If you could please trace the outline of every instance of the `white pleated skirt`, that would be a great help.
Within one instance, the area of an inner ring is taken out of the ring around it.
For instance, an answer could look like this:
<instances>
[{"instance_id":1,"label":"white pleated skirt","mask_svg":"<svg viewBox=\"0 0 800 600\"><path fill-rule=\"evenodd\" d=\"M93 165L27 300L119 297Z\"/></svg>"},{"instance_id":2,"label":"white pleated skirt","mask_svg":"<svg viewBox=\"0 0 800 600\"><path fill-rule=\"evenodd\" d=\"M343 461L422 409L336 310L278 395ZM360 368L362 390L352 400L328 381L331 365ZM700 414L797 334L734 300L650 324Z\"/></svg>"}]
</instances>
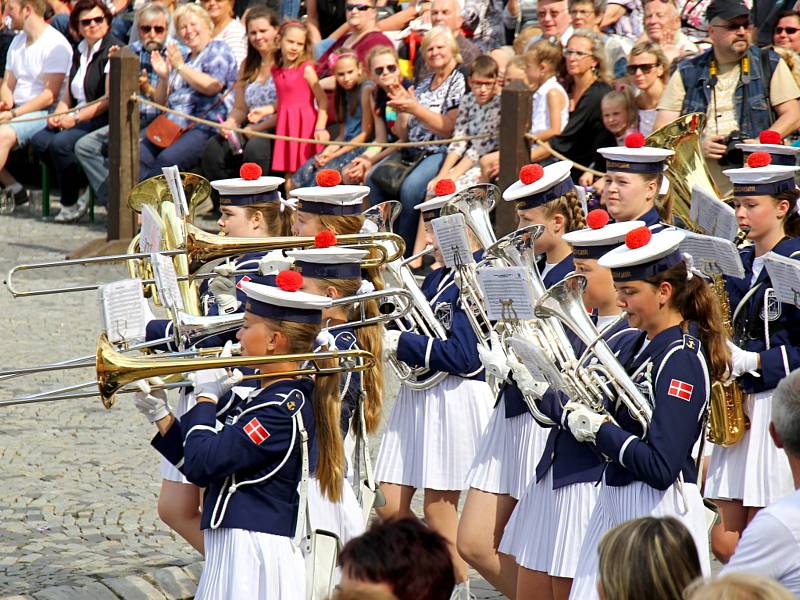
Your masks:
<instances>
[{"instance_id":1,"label":"white pleated skirt","mask_svg":"<svg viewBox=\"0 0 800 600\"><path fill-rule=\"evenodd\" d=\"M166 458L162 457L160 465L160 472L162 479L179 483L190 484L183 474L171 463ZM193 392L188 392L181 391L178 395L178 400L173 413L176 418L180 418L188 411L196 405L196 398Z\"/></svg>"},{"instance_id":2,"label":"white pleated skirt","mask_svg":"<svg viewBox=\"0 0 800 600\"><path fill-rule=\"evenodd\" d=\"M214 530L204 529L205 563L195 596L195 600L229 600L235 598L246 598L250 600L305 600L305 563L301 550L294 545L291 538L247 530L222 528Z\"/></svg>"},{"instance_id":3,"label":"white pleated skirt","mask_svg":"<svg viewBox=\"0 0 800 600\"><path fill-rule=\"evenodd\" d=\"M629 520L649 516L659 517L670 516L677 518L688 528L694 540L698 553L703 574L708 575L710 571L709 549L704 507L697 485L684 483L680 485L674 484L665 491L657 490L642 482L637 481L622 487L614 487L603 484L597 499L595 508L590 518L585 539L580 553L570 596L570 600L598 600L596 584L598 573L598 544L607 531Z\"/></svg>"},{"instance_id":4,"label":"white pleated skirt","mask_svg":"<svg viewBox=\"0 0 800 600\"><path fill-rule=\"evenodd\" d=\"M366 529L361 508L350 483L347 479L344 480L342 498L339 502L334 503L322 495L318 480L314 477L310 477L308 488L308 503L310 522L313 529L320 529L334 533L338 536L342 544L346 544L349 540L362 534Z\"/></svg>"},{"instance_id":5,"label":"white pleated skirt","mask_svg":"<svg viewBox=\"0 0 800 600\"><path fill-rule=\"evenodd\" d=\"M402 385L383 434L374 472L377 481L409 486L419 489L452 490L464 490L468 488L466 477L477 451L479 442L489 420L493 402L493 395L487 383L451 375L429 390L416 391Z\"/></svg>"},{"instance_id":6,"label":"white pleated skirt","mask_svg":"<svg viewBox=\"0 0 800 600\"><path fill-rule=\"evenodd\" d=\"M509 495L519 500L524 493L530 481L534 479L536 467L544 449L549 430L540 426L528 412L509 418L505 418L505 403L501 400L493 411L488 425L480 441L476 456L467 476L468 487L495 494Z\"/></svg>"},{"instance_id":7,"label":"white pleated skirt","mask_svg":"<svg viewBox=\"0 0 800 600\"><path fill-rule=\"evenodd\" d=\"M573 578L577 569L578 559L588 528L589 522L598 498L600 486L585 482L572 484L553 490L552 467L539 483L533 479L514 510L507 525L499 547L500 552L513 556L518 564L527 569L543 572L555 577Z\"/></svg>"},{"instance_id":8,"label":"white pleated skirt","mask_svg":"<svg viewBox=\"0 0 800 600\"><path fill-rule=\"evenodd\" d=\"M750 419L750 427L737 444L727 448L714 445L704 490L706 498L717 499L742 500L744 506L753 507L766 507L780 498L794 491L790 467L785 452L775 446L769 434L768 427L771 420L771 399L773 391L754 394L747 394L745 403L746 413Z\"/></svg>"}]
</instances>

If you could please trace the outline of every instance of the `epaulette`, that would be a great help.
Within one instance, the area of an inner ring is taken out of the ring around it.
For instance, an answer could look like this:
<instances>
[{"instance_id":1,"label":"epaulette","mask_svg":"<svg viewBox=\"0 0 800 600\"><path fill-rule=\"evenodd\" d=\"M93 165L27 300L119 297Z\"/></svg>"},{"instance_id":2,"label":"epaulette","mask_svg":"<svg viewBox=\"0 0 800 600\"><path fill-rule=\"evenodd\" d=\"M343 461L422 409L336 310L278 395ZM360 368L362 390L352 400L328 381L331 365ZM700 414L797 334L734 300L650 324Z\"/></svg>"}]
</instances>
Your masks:
<instances>
[{"instance_id":1,"label":"epaulette","mask_svg":"<svg viewBox=\"0 0 800 600\"><path fill-rule=\"evenodd\" d=\"M305 402L305 395L299 390L293 390L286 394L279 394L283 399L280 404L285 407L291 416L293 416L301 410Z\"/></svg>"},{"instance_id":2,"label":"epaulette","mask_svg":"<svg viewBox=\"0 0 800 600\"><path fill-rule=\"evenodd\" d=\"M334 338L337 348L342 349L353 349L354 346L357 346L357 339L354 333L350 331L345 330L335 335Z\"/></svg>"},{"instance_id":3,"label":"epaulette","mask_svg":"<svg viewBox=\"0 0 800 600\"><path fill-rule=\"evenodd\" d=\"M688 334L683 334L683 348L694 351L698 355L700 351L701 343L699 339L693 336Z\"/></svg>"}]
</instances>

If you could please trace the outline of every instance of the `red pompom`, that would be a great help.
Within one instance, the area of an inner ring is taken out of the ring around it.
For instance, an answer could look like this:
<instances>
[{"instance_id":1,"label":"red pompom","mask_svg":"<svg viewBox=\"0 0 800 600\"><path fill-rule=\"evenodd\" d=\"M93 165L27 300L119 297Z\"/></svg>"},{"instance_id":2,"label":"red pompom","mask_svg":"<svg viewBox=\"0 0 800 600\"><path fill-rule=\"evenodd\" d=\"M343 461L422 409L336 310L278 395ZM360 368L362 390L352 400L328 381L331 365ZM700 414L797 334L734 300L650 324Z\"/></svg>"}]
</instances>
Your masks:
<instances>
[{"instance_id":1,"label":"red pompom","mask_svg":"<svg viewBox=\"0 0 800 600\"><path fill-rule=\"evenodd\" d=\"M594 209L587 214L586 222L589 227L594 230L603 228L609 222L610 218L609 214L604 209Z\"/></svg>"},{"instance_id":2,"label":"red pompom","mask_svg":"<svg viewBox=\"0 0 800 600\"><path fill-rule=\"evenodd\" d=\"M455 183L452 179L446 178L438 181L435 187L434 191L436 196L446 196L452 194L456 192L456 187Z\"/></svg>"},{"instance_id":3,"label":"red pompom","mask_svg":"<svg viewBox=\"0 0 800 600\"><path fill-rule=\"evenodd\" d=\"M625 137L624 143L625 147L630 148L640 148L644 146L645 142L645 136L640 132L636 131L629 134Z\"/></svg>"},{"instance_id":4,"label":"red pompom","mask_svg":"<svg viewBox=\"0 0 800 600\"><path fill-rule=\"evenodd\" d=\"M249 180L257 180L262 174L262 168L257 164L252 162L242 163L242 165L240 168L239 174L242 179Z\"/></svg>"},{"instance_id":5,"label":"red pompom","mask_svg":"<svg viewBox=\"0 0 800 600\"><path fill-rule=\"evenodd\" d=\"M299 272L291 270L284 270L279 272L276 278L276 285L282 290L290 292L298 291L302 287L303 281L303 277Z\"/></svg>"},{"instance_id":6,"label":"red pompom","mask_svg":"<svg viewBox=\"0 0 800 600\"><path fill-rule=\"evenodd\" d=\"M335 235L332 230L327 229L321 231L315 236L314 245L315 248L327 248L336 245L337 240Z\"/></svg>"},{"instance_id":7,"label":"red pompom","mask_svg":"<svg viewBox=\"0 0 800 600\"><path fill-rule=\"evenodd\" d=\"M316 175L316 184L322 187L333 187L340 184L342 180L341 174L337 171L332 169L321 169Z\"/></svg>"},{"instance_id":8,"label":"red pompom","mask_svg":"<svg viewBox=\"0 0 800 600\"><path fill-rule=\"evenodd\" d=\"M782 145L782 138L779 132L772 130L764 130L759 135L759 142L762 144L773 144Z\"/></svg>"},{"instance_id":9,"label":"red pompom","mask_svg":"<svg viewBox=\"0 0 800 600\"><path fill-rule=\"evenodd\" d=\"M524 185L528 185L537 181L543 177L544 173L542 166L538 164L527 164L520 169L519 178Z\"/></svg>"},{"instance_id":10,"label":"red pompom","mask_svg":"<svg viewBox=\"0 0 800 600\"><path fill-rule=\"evenodd\" d=\"M627 233L625 240L626 246L631 249L639 248L645 246L652 239L652 232L647 226L641 226Z\"/></svg>"},{"instance_id":11,"label":"red pompom","mask_svg":"<svg viewBox=\"0 0 800 600\"><path fill-rule=\"evenodd\" d=\"M755 168L767 166L771 164L772 158L770 154L766 152L762 152L754 152L748 156L747 161L747 166L751 168Z\"/></svg>"}]
</instances>

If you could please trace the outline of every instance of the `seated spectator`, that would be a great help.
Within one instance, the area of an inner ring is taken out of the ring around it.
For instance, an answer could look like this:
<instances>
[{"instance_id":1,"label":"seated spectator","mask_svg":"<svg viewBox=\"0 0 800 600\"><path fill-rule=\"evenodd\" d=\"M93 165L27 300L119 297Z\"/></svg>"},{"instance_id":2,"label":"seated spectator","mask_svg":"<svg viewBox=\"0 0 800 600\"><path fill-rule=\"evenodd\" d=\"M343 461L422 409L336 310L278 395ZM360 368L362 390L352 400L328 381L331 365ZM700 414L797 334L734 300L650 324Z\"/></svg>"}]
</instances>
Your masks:
<instances>
[{"instance_id":1,"label":"seated spectator","mask_svg":"<svg viewBox=\"0 0 800 600\"><path fill-rule=\"evenodd\" d=\"M605 533L598 546L599 564L598 591L604 600L680 600L683 596L683 592L691 582L702 575L701 565L693 538L686 526L673 517L645 517L626 522Z\"/></svg>"},{"instance_id":2,"label":"seated spectator","mask_svg":"<svg viewBox=\"0 0 800 600\"><path fill-rule=\"evenodd\" d=\"M796 52L800 52L800 11L787 11L781 13L776 24L773 33L772 42L775 48L786 48Z\"/></svg>"},{"instance_id":3,"label":"seated spectator","mask_svg":"<svg viewBox=\"0 0 800 600\"><path fill-rule=\"evenodd\" d=\"M667 59L667 64L689 55L693 55L699 52L698 46L684 34L681 28L681 19L673 0L646 0L644 7L644 26L646 39L660 46Z\"/></svg>"},{"instance_id":4,"label":"seated spectator","mask_svg":"<svg viewBox=\"0 0 800 600\"><path fill-rule=\"evenodd\" d=\"M248 10L245 19L247 34L247 56L240 66L233 108L223 124L227 127L243 127L249 131L260 132L274 130L276 117L271 115L256 123L250 125L246 119L250 111L258 107L275 104L278 98L271 72L273 64L273 52L279 24L276 14L264 6L257 5ZM213 180L237 177L242 163L253 162L260 165L264 174L270 171L272 151L272 140L259 137L242 137L226 129L220 129L218 134L210 137L205 147L202 159L202 171L208 179ZM215 209L219 204L219 197L215 190L213 196Z\"/></svg>"},{"instance_id":5,"label":"seated spectator","mask_svg":"<svg viewBox=\"0 0 800 600\"><path fill-rule=\"evenodd\" d=\"M412 86L412 82L401 75L397 54L393 48L379 45L368 54L367 65L374 86L370 95L368 114L372 116L373 121L374 141L381 143L398 141L393 131L397 118L397 113L394 108L388 105L391 94L401 87L407 89ZM378 146L365 148L345 166L342 172L345 182L351 184L362 184L372 166L395 151L391 149L384 149Z\"/></svg>"},{"instance_id":6,"label":"seated spectator","mask_svg":"<svg viewBox=\"0 0 800 600\"><path fill-rule=\"evenodd\" d=\"M245 28L234 13L234 5L233 0L201 0L201 4L206 10L213 23L213 40L221 41L227 44L236 60L237 68L247 55L247 44Z\"/></svg>"},{"instance_id":7,"label":"seated spectator","mask_svg":"<svg viewBox=\"0 0 800 600\"><path fill-rule=\"evenodd\" d=\"M455 584L454 571L447 544L443 537L413 517L382 522L376 521L365 534L348 541L339 556L342 577L339 587L344 592L357 589L394 594L398 600L449 600Z\"/></svg>"},{"instance_id":8,"label":"seated spectator","mask_svg":"<svg viewBox=\"0 0 800 600\"><path fill-rule=\"evenodd\" d=\"M687 588L684 598L688 600L795 600L796 596L771 578L745 573L732 573L720 577L712 581L705 582L701 578Z\"/></svg>"},{"instance_id":9,"label":"seated spectator","mask_svg":"<svg viewBox=\"0 0 800 600\"><path fill-rule=\"evenodd\" d=\"M600 29L606 31L610 30L614 33L625 37L635 42L643 32L643 17L642 0L608 0L604 14L600 24Z\"/></svg>"},{"instance_id":10,"label":"seated spectator","mask_svg":"<svg viewBox=\"0 0 800 600\"><path fill-rule=\"evenodd\" d=\"M442 26L436 26L424 36L421 49L428 67L433 73L419 84L414 91L397 88L391 93L388 105L398 112L398 118L395 126L399 138L414 142L449 138L453 132L459 105L466 89L464 77L457 67L461 60L455 39L450 30ZM395 231L406 240L406 253L410 254L414 247L419 216L413 207L425 200L427 182L437 174L444 161L447 147L441 143L399 150L405 162L416 162L414 168L405 176L399 189L399 198L387 197L387 193L372 177L386 159L375 165L367 178L366 183L371 189L370 200L373 205L388 199L399 199L403 208L395 225Z\"/></svg>"},{"instance_id":11,"label":"seated spectator","mask_svg":"<svg viewBox=\"0 0 800 600\"><path fill-rule=\"evenodd\" d=\"M105 3L100 0L78 0L73 7L70 17L70 26L81 33L82 39L73 55L67 87L55 109L56 114L72 110L69 114L49 117L47 127L34 135L31 141L34 150L40 159L48 163L58 182L61 195L61 210L55 217L55 222L74 222L81 218L88 208L88 202L78 202L80 190L81 178L74 150L75 143L83 136L107 124L109 54L120 43L112 36L110 25L112 16ZM86 106L96 100L100 102Z\"/></svg>"},{"instance_id":12,"label":"seated spectator","mask_svg":"<svg viewBox=\"0 0 800 600\"><path fill-rule=\"evenodd\" d=\"M676 0L681 22L681 31L693 42L698 44L702 42L707 42L708 34L708 22L706 18L706 10L712 0Z\"/></svg>"},{"instance_id":13,"label":"seated spectator","mask_svg":"<svg viewBox=\"0 0 800 600\"><path fill-rule=\"evenodd\" d=\"M557 75L561 72L563 65L563 55L559 45L540 39L525 55L527 80L535 90L532 101L532 121L531 130L540 140L545 141L561 133L569 121L569 99L566 92L557 79Z\"/></svg>"},{"instance_id":14,"label":"seated spectator","mask_svg":"<svg viewBox=\"0 0 800 600\"><path fill-rule=\"evenodd\" d=\"M485 138L468 141L451 142L447 150L447 155L437 175L428 183L427 192L434 196L436 184L442 179L453 179L458 190L485 180L482 179L479 163L481 157L498 151L500 118L500 97L497 91L498 65L490 56L484 55L477 58L469 67L468 84L471 92L464 97L458 111L453 134L454 138L489 135Z\"/></svg>"},{"instance_id":15,"label":"seated spectator","mask_svg":"<svg viewBox=\"0 0 800 600\"><path fill-rule=\"evenodd\" d=\"M519 6L524 3L519 0L509 0L504 11L504 18L506 27L519 31L528 25L534 23L538 18L538 25L542 30L541 36L532 40L545 39L559 43L563 48L574 32L569 12L567 0L540 0L535 4L536 12L530 16L523 14Z\"/></svg>"},{"instance_id":16,"label":"seated spectator","mask_svg":"<svg viewBox=\"0 0 800 600\"><path fill-rule=\"evenodd\" d=\"M355 53L346 51L333 55L334 65L333 71L336 82L334 93L333 111L340 126L336 140L343 143L325 146L322 151L307 160L293 175L293 187L306 187L314 185L316 172L324 168L338 171L363 152L363 148L346 143L348 142L361 143L372 139L373 118L369 111L369 99L371 95L372 86L367 82L361 63Z\"/></svg>"},{"instance_id":17,"label":"seated spectator","mask_svg":"<svg viewBox=\"0 0 800 600\"><path fill-rule=\"evenodd\" d=\"M213 121L224 121L228 112L223 96L236 82L236 61L229 47L221 40L212 40L213 23L207 12L197 4L185 4L175 10L175 24L180 40L190 49L186 60L177 44L167 45L166 58L158 54L152 54L152 67L159 77L159 82L155 92L156 101L178 111ZM170 114L168 118L185 129L179 139L169 147L162 148L143 136L140 152L140 181L161 174L164 166L176 165L183 171L190 169L199 162L208 139L216 133L216 129L203 125L191 125L185 118Z\"/></svg>"},{"instance_id":18,"label":"seated spectator","mask_svg":"<svg viewBox=\"0 0 800 600\"><path fill-rule=\"evenodd\" d=\"M657 107L669 76L667 59L658 45L646 41L635 45L631 52L626 69L639 93L636 97L636 104L638 111L639 131L646 136L652 132L657 114Z\"/></svg>"},{"instance_id":19,"label":"seated spectator","mask_svg":"<svg viewBox=\"0 0 800 600\"><path fill-rule=\"evenodd\" d=\"M800 596L800 370L795 370L780 382L772 397L772 417L769 429L773 442L786 453L791 469L795 492L760 510L746 527L733 555L722 571L722 575L740 571L759 574L771 577L784 586L796 596Z\"/></svg>"},{"instance_id":20,"label":"seated spectator","mask_svg":"<svg viewBox=\"0 0 800 600\"><path fill-rule=\"evenodd\" d=\"M506 63L503 79L503 86L507 86L514 81L518 81L527 87L530 87L530 83L527 74L527 64L524 56L515 56Z\"/></svg>"},{"instance_id":21,"label":"seated spectator","mask_svg":"<svg viewBox=\"0 0 800 600\"><path fill-rule=\"evenodd\" d=\"M152 66L151 59L152 52L156 52L163 56L168 38L170 27L170 15L166 7L156 2L152 2L143 6L137 13L135 20L137 24L137 40L129 45L130 49L138 55L141 69L139 80L139 94L151 100L160 81ZM76 158L87 177L89 185L79 200L79 205L89 205L91 191L94 190L98 205L106 205L108 197L108 157L109 125L105 125L86 135L76 142L75 147ZM160 112L157 108L141 103L139 107L141 129L145 129Z\"/></svg>"},{"instance_id":22,"label":"seated spectator","mask_svg":"<svg viewBox=\"0 0 800 600\"><path fill-rule=\"evenodd\" d=\"M617 90L613 90L604 95L601 102L602 119L604 128L615 136L616 146L623 146L625 137L630 133L638 130L639 125L638 118L638 110L635 97L630 87L626 85Z\"/></svg>"},{"instance_id":23,"label":"seated spectator","mask_svg":"<svg viewBox=\"0 0 800 600\"><path fill-rule=\"evenodd\" d=\"M475 45L484 53L488 53L492 50L505 45L505 27L503 23L503 16L504 2L500 0L465 0L461 14L466 28L472 32L472 39ZM465 58L465 62L470 65L473 61ZM463 57L465 53L460 45Z\"/></svg>"},{"instance_id":24,"label":"seated spectator","mask_svg":"<svg viewBox=\"0 0 800 600\"><path fill-rule=\"evenodd\" d=\"M598 34L603 41L608 65L614 79L622 78L625 74L625 66L627 62L627 56L633 46L633 40L624 36L601 31L600 26L606 6L605 0L569 0L569 8L573 29L587 28Z\"/></svg>"},{"instance_id":25,"label":"seated spectator","mask_svg":"<svg viewBox=\"0 0 800 600\"><path fill-rule=\"evenodd\" d=\"M324 90L331 91L335 88L335 80L329 60L333 54L341 49L355 52L362 64L366 64L366 57L372 48L380 45L393 46L391 40L381 32L377 25L377 13L375 7L375 0L348 0L346 7L349 33L336 40L320 57L317 64L317 75Z\"/></svg>"},{"instance_id":26,"label":"seated spectator","mask_svg":"<svg viewBox=\"0 0 800 600\"><path fill-rule=\"evenodd\" d=\"M72 49L61 34L47 24L43 17L47 5L44 0L7 0L4 11L11 22L11 28L20 31L14 38L9 50L5 76L0 87L0 182L5 188L3 193L13 195L15 206L28 202L28 193L4 167L12 148L27 146L33 136L47 126L46 119L23 122L17 120L44 117L59 98L64 80L71 67Z\"/></svg>"},{"instance_id":27,"label":"seated spectator","mask_svg":"<svg viewBox=\"0 0 800 600\"><path fill-rule=\"evenodd\" d=\"M448 28L455 38L462 61L460 65L468 65L481 54L480 48L474 43L465 37L462 32L463 19L461 13L459 0L434 0L431 4L431 23L432 27L441 26ZM414 61L414 80L417 84L431 74L431 70L427 66L422 52L418 52Z\"/></svg>"},{"instance_id":28,"label":"seated spectator","mask_svg":"<svg viewBox=\"0 0 800 600\"><path fill-rule=\"evenodd\" d=\"M594 162L596 170L603 171L605 167L605 160L596 153L597 148L614 145L614 138L603 126L601 114L601 98L612 89L609 84L602 39L595 33L587 29L576 30L570 39L564 52L567 75L567 91L570 97L570 116L566 127L560 135L554 137L548 142L550 146L571 161L591 168ZM548 149L542 146L535 146L531 153L531 162L539 162L550 157ZM581 170L573 169L573 177L576 181L581 175Z\"/></svg>"}]
</instances>

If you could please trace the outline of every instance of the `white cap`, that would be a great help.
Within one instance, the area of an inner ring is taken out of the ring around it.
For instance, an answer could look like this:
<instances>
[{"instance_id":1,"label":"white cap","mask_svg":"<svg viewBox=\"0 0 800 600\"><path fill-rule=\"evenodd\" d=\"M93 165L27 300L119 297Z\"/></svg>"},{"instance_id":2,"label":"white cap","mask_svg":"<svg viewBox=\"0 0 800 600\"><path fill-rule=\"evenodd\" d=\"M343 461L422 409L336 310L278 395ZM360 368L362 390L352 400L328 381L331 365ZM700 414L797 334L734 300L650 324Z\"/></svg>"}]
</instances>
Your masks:
<instances>
[{"instance_id":1,"label":"white cap","mask_svg":"<svg viewBox=\"0 0 800 600\"><path fill-rule=\"evenodd\" d=\"M286 254L298 261L322 264L337 264L356 263L360 264L369 253L367 250L360 250L351 248L332 247L328 248L315 248L307 249L287 250Z\"/></svg>"},{"instance_id":2,"label":"white cap","mask_svg":"<svg viewBox=\"0 0 800 600\"><path fill-rule=\"evenodd\" d=\"M640 228L649 240L645 243L637 247L629 247L627 243L616 248L601 257L598 261L599 266L611 269L615 280L629 281L646 279L677 264L683 260L683 254L677 250L680 244L686 236L686 232L678 229L671 228L652 234L648 228ZM631 230L630 234L638 230Z\"/></svg>"},{"instance_id":3,"label":"white cap","mask_svg":"<svg viewBox=\"0 0 800 600\"><path fill-rule=\"evenodd\" d=\"M248 281L242 281L239 286L248 298L246 310L260 316L282 320L317 324L321 322L322 310L332 305L332 299L327 297L300 291L291 291L272 286L255 283ZM280 279L283 272L278 275L277 280L280 286ZM298 273L293 276L302 278Z\"/></svg>"},{"instance_id":4,"label":"white cap","mask_svg":"<svg viewBox=\"0 0 800 600\"><path fill-rule=\"evenodd\" d=\"M519 179L504 191L502 196L505 201L524 201L527 208L534 208L563 195L565 191L570 191L574 186L569 178L574 163L566 160L556 162L543 167L543 173L541 177L532 183L526 184ZM528 166L526 165L521 172Z\"/></svg>"},{"instance_id":5,"label":"white cap","mask_svg":"<svg viewBox=\"0 0 800 600\"><path fill-rule=\"evenodd\" d=\"M573 247L573 257L578 258L598 258L620 244L624 243L627 233L646 224L642 221L628 221L622 222L609 223L599 228L587 228L566 233L561 237Z\"/></svg>"},{"instance_id":6,"label":"white cap","mask_svg":"<svg viewBox=\"0 0 800 600\"><path fill-rule=\"evenodd\" d=\"M262 176L253 180L248 180L241 178L235 178L216 180L210 182L211 186L218 191L220 195L228 196L237 195L253 195L275 190L285 182L284 178L269 176Z\"/></svg>"},{"instance_id":7,"label":"white cap","mask_svg":"<svg viewBox=\"0 0 800 600\"><path fill-rule=\"evenodd\" d=\"M733 182L734 196L771 195L795 189L795 174L800 171L800 167L769 164L761 167L748 167L729 169L722 171Z\"/></svg>"},{"instance_id":8,"label":"white cap","mask_svg":"<svg viewBox=\"0 0 800 600\"><path fill-rule=\"evenodd\" d=\"M360 214L363 199L370 193L370 187L357 185L338 185L330 187L315 186L293 189L289 195L300 200L297 210L319 214ZM345 213L337 212L316 212L320 210L326 210L325 205L328 207L345 209ZM356 211L352 211L353 206L359 209Z\"/></svg>"}]
</instances>

